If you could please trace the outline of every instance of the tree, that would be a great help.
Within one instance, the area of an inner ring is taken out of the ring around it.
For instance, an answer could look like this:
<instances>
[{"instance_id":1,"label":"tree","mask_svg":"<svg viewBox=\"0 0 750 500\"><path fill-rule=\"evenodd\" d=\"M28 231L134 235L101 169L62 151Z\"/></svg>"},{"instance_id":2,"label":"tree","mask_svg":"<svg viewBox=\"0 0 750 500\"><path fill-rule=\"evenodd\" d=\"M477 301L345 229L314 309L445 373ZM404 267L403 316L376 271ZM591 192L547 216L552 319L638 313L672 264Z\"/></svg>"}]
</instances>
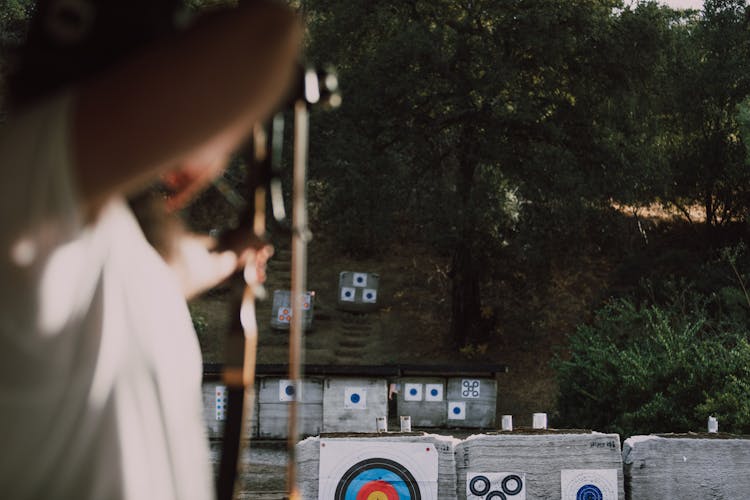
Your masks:
<instances>
[{"instance_id":1,"label":"tree","mask_svg":"<svg viewBox=\"0 0 750 500\"><path fill-rule=\"evenodd\" d=\"M742 142L737 114L738 105L750 94L750 38L746 18L745 0L706 0L702 15L674 27L677 44L671 55L669 84L674 96L669 121L665 123L665 152L669 160L663 184L665 199L679 208L689 217L689 206L696 203L703 207L706 226L715 227L746 218L750 207L750 174L745 165L745 148Z\"/></svg>"}]
</instances>

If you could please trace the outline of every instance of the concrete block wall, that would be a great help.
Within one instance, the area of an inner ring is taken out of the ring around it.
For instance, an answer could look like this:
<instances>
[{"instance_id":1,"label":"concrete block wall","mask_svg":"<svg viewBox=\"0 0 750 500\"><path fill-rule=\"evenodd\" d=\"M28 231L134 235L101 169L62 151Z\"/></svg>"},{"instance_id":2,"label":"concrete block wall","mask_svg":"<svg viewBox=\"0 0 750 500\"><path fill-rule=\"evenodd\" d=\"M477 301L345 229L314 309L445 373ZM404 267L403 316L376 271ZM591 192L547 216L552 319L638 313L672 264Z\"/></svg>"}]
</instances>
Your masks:
<instances>
[{"instance_id":1,"label":"concrete block wall","mask_svg":"<svg viewBox=\"0 0 750 500\"><path fill-rule=\"evenodd\" d=\"M695 499L740 500L750 498L750 440L730 437L722 439L718 435L714 437L705 434L693 436L636 436L628 438L623 445L623 462L626 485L627 499L632 500L667 499L684 500Z\"/></svg>"},{"instance_id":2,"label":"concrete block wall","mask_svg":"<svg viewBox=\"0 0 750 500\"><path fill-rule=\"evenodd\" d=\"M456 445L457 499L485 498L481 495L471 495L467 488L467 478L477 473L484 473L491 478L500 473L514 474L524 479L526 500L557 500L570 498L564 495L563 471L575 471L590 480L598 474L584 475L582 471L599 471L601 476L614 475L614 484L598 486L603 494L608 490L618 496L603 496L604 499L624 498L624 481L619 436L615 434L587 433L568 434L560 432L526 434L515 432L507 433L474 435ZM506 492L505 496L510 499L517 497Z\"/></svg>"}]
</instances>

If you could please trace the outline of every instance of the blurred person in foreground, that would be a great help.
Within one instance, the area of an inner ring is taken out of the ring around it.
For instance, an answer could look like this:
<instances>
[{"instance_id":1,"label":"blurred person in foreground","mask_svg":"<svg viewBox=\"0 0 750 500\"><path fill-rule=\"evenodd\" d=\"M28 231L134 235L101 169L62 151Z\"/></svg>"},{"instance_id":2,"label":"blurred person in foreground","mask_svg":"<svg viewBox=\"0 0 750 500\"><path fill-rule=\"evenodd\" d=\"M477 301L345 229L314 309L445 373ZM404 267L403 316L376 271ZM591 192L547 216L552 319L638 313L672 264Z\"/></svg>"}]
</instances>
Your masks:
<instances>
[{"instance_id":1,"label":"blurred person in foreground","mask_svg":"<svg viewBox=\"0 0 750 500\"><path fill-rule=\"evenodd\" d=\"M174 233L170 252L163 258L148 244L126 200L158 181L167 185L173 194L167 204L177 210L224 169L228 158L258 123L282 102L296 66L302 30L295 15L287 8L271 2L251 1L186 22L177 0L41 0L37 5L25 43L11 69L6 91L11 113L0 134L0 251L0 305L0 497L10 499L211 499L214 494L201 402L202 359L185 299L219 283L240 267L248 253L259 254L258 267L262 269L267 249L214 252L185 233Z\"/></svg>"}]
</instances>

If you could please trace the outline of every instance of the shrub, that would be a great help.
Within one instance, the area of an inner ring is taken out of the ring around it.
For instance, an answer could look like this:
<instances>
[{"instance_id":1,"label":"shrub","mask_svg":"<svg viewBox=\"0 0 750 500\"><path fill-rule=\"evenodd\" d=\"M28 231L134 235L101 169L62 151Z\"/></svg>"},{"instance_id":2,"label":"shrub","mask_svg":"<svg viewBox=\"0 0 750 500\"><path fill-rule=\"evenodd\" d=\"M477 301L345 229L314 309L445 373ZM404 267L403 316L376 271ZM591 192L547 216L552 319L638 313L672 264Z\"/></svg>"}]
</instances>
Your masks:
<instances>
[{"instance_id":1,"label":"shrub","mask_svg":"<svg viewBox=\"0 0 750 500\"><path fill-rule=\"evenodd\" d=\"M738 294L725 289L716 294L703 295L686 286L673 288L671 298L663 305L636 305L631 298L614 300L598 311L593 324L580 326L570 337L569 353L556 359L559 387L558 411L562 425L618 433L622 436L664 432L704 431L708 415L718 416L722 432L746 433L750 431L750 348L746 310L735 313Z\"/></svg>"}]
</instances>

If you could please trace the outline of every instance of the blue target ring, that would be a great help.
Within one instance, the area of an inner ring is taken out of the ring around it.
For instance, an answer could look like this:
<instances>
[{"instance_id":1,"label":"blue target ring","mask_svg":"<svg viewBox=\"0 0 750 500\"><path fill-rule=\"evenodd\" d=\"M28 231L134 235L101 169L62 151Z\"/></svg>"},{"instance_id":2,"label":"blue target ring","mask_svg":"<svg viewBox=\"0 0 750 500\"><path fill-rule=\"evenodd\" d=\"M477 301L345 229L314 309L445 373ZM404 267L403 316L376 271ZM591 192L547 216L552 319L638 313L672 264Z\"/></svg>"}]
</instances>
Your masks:
<instances>
[{"instance_id":1,"label":"blue target ring","mask_svg":"<svg viewBox=\"0 0 750 500\"><path fill-rule=\"evenodd\" d=\"M347 298L352 296L352 293L349 291L345 291L345 293L344 294L346 298L347 296Z\"/></svg>"},{"instance_id":2,"label":"blue target ring","mask_svg":"<svg viewBox=\"0 0 750 500\"><path fill-rule=\"evenodd\" d=\"M603 500L603 495L601 491L597 486L591 484L587 484L578 489L576 496L576 500Z\"/></svg>"},{"instance_id":3,"label":"blue target ring","mask_svg":"<svg viewBox=\"0 0 750 500\"><path fill-rule=\"evenodd\" d=\"M285 387L285 392L288 396L292 396L295 394L295 390L294 386L290 385L289 385Z\"/></svg>"},{"instance_id":4,"label":"blue target ring","mask_svg":"<svg viewBox=\"0 0 750 500\"><path fill-rule=\"evenodd\" d=\"M437 397L439 393L440 392L436 389L432 389L430 393L433 397Z\"/></svg>"},{"instance_id":5,"label":"blue target ring","mask_svg":"<svg viewBox=\"0 0 750 500\"><path fill-rule=\"evenodd\" d=\"M421 496L417 482L413 475L402 465L395 461L383 458L373 458L359 462L346 471L342 476L336 488L333 500L356 500L359 493L375 482L384 482L394 489L398 496L398 500L421 500Z\"/></svg>"},{"instance_id":6,"label":"blue target ring","mask_svg":"<svg viewBox=\"0 0 750 500\"><path fill-rule=\"evenodd\" d=\"M411 388L410 391L410 395L415 396L416 396L418 392L416 388Z\"/></svg>"},{"instance_id":7,"label":"blue target ring","mask_svg":"<svg viewBox=\"0 0 750 500\"><path fill-rule=\"evenodd\" d=\"M373 294L372 293L368 293L367 292L366 297L368 300L373 298Z\"/></svg>"},{"instance_id":8,"label":"blue target ring","mask_svg":"<svg viewBox=\"0 0 750 500\"><path fill-rule=\"evenodd\" d=\"M457 406L452 409L454 410L452 410L455 415L459 415L461 412L461 408Z\"/></svg>"},{"instance_id":9,"label":"blue target ring","mask_svg":"<svg viewBox=\"0 0 750 500\"><path fill-rule=\"evenodd\" d=\"M359 403L361 398L359 394L355 393L350 396L350 398L351 402L355 404Z\"/></svg>"}]
</instances>

